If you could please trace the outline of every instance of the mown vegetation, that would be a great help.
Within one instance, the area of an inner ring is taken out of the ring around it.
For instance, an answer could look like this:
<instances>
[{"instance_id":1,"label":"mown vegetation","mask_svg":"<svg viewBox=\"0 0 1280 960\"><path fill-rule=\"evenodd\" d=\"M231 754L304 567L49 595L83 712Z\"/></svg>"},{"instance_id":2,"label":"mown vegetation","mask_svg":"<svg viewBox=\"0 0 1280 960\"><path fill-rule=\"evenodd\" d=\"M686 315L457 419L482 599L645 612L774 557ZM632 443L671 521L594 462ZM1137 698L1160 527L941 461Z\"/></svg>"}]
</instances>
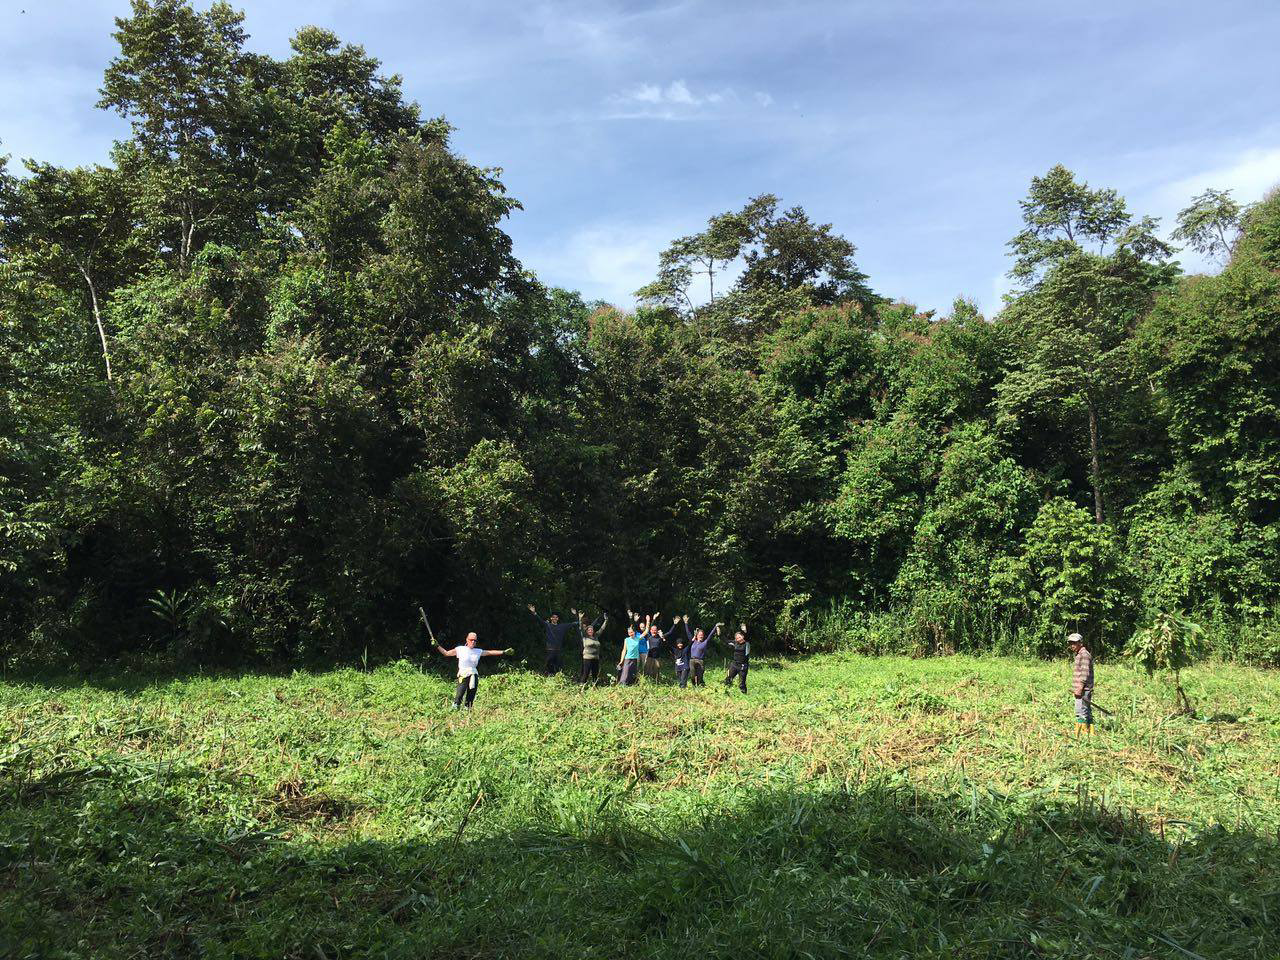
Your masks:
<instances>
[{"instance_id":1,"label":"mown vegetation","mask_svg":"<svg viewBox=\"0 0 1280 960\"><path fill-rule=\"evenodd\" d=\"M749 698L714 688L681 691L671 683L580 692L562 681L500 666L485 677L474 714L448 711L453 686L439 657L425 673L407 661L364 671L146 679L126 670L74 679L10 680L0 685L0 949L5 957L841 957L1031 957L1270 958L1280 953L1280 676L1234 665L1192 668L1182 678L1207 717L1172 716L1171 684L1133 668L1101 668L1097 700L1110 710L1093 740L1073 739L1067 665L962 656L921 660L836 654L756 664Z\"/></svg>"},{"instance_id":2,"label":"mown vegetation","mask_svg":"<svg viewBox=\"0 0 1280 960\"><path fill-rule=\"evenodd\" d=\"M452 635L472 627L524 647L538 642L522 605L606 608L618 620L629 605L752 623L756 648L1046 652L1077 627L1098 650L1116 649L1162 614L1191 619L1219 658L1280 663L1280 197L1244 209L1221 191L1194 198L1171 238L1222 258L1220 275L1183 277L1158 225L1058 166L1033 181L1023 204L1025 227L1009 244L1018 291L995 318L960 300L946 317L920 312L858 270L853 244L803 211L762 195L670 245L634 313L543 286L517 262L501 224L518 206L497 177L454 153L446 121L425 118L370 56L318 27L301 29L283 60L251 52L238 13L221 2L200 10L181 0L138 0L117 31L120 53L107 67L99 102L132 124L104 165L65 170L36 160L0 167L0 653L9 664L176 663L216 665L383 662L413 648L419 603Z\"/></svg>"}]
</instances>

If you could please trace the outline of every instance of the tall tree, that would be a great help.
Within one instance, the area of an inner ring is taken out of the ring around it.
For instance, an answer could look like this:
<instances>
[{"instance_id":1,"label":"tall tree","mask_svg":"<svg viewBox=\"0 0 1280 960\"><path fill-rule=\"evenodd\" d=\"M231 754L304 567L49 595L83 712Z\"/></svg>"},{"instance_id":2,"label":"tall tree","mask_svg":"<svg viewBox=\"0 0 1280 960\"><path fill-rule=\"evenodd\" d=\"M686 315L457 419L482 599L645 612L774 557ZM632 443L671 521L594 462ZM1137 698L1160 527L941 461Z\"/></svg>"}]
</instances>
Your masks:
<instances>
[{"instance_id":1,"label":"tall tree","mask_svg":"<svg viewBox=\"0 0 1280 960\"><path fill-rule=\"evenodd\" d=\"M114 109L132 123L133 139L119 154L141 181L141 208L156 220L165 246L176 256L179 267L185 271L197 246L197 232L208 228L214 220L248 216L255 204L237 189L237 184L253 181L246 170L244 148L228 137L235 115L243 109L244 45L243 15L224 2L216 2L205 12L196 11L187 0L133 0L131 17L116 19L120 53L106 69L99 106ZM235 200L250 200L235 209Z\"/></svg>"},{"instance_id":2,"label":"tall tree","mask_svg":"<svg viewBox=\"0 0 1280 960\"><path fill-rule=\"evenodd\" d=\"M1006 313L1005 321L1019 326L1027 341L1026 352L999 387L998 410L1007 425L1036 410L1084 420L1088 439L1088 472L1096 523L1105 521L1102 412L1133 384L1128 336L1158 289L1172 278L1172 270L1163 266L1172 250L1156 236L1157 222L1150 216L1134 221L1114 190L1093 190L1056 165L1042 178L1034 178L1027 198L1022 203L1025 228L1009 243L1016 259L1010 274L1027 288Z\"/></svg>"},{"instance_id":3,"label":"tall tree","mask_svg":"<svg viewBox=\"0 0 1280 960\"><path fill-rule=\"evenodd\" d=\"M1183 242L1206 257L1224 262L1230 257L1234 250L1239 237L1242 217L1247 210L1232 198L1230 190L1218 190L1210 188L1192 199L1192 203L1177 214L1177 227L1171 236L1174 241Z\"/></svg>"},{"instance_id":4,"label":"tall tree","mask_svg":"<svg viewBox=\"0 0 1280 960\"><path fill-rule=\"evenodd\" d=\"M29 162L30 177L14 182L0 193L0 239L11 251L24 253L30 265L56 284L82 286L100 341L106 380L112 380L111 353L102 308L104 295L129 275L131 266L136 266L136 248L133 242L132 196L125 178L115 169L100 166L65 169L48 164Z\"/></svg>"}]
</instances>

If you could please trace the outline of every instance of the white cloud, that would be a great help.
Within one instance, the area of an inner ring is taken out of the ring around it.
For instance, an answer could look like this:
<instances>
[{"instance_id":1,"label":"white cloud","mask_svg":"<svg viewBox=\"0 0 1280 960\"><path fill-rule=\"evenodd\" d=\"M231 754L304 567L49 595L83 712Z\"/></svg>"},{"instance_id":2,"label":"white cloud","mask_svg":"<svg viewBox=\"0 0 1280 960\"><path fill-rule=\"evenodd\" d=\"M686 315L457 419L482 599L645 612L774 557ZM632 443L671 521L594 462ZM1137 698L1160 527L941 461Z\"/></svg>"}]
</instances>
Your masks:
<instances>
[{"instance_id":1,"label":"white cloud","mask_svg":"<svg viewBox=\"0 0 1280 960\"><path fill-rule=\"evenodd\" d=\"M677 224L598 224L577 230L561 243L541 245L533 249L517 249L517 255L546 282L580 290L586 299L602 299L619 306L632 307L635 301L634 291L655 278L659 253L682 231Z\"/></svg>"},{"instance_id":2,"label":"white cloud","mask_svg":"<svg viewBox=\"0 0 1280 960\"><path fill-rule=\"evenodd\" d=\"M671 83L668 87L666 93L666 97L669 102L681 104L696 105L704 101L693 96L684 80L678 80Z\"/></svg>"},{"instance_id":3,"label":"white cloud","mask_svg":"<svg viewBox=\"0 0 1280 960\"><path fill-rule=\"evenodd\" d=\"M1218 165L1168 184L1158 190L1156 196L1161 206L1185 207L1192 197L1201 193L1208 188L1231 190L1236 200L1246 203L1257 201L1271 188L1280 184L1280 147L1248 149Z\"/></svg>"},{"instance_id":4,"label":"white cloud","mask_svg":"<svg viewBox=\"0 0 1280 960\"><path fill-rule=\"evenodd\" d=\"M608 98L613 104L642 104L648 107L666 107L666 113L617 114L611 118L640 116L649 117L657 116L663 119L674 119L673 111L682 110L688 112L700 107L711 106L740 102L739 94L732 88L699 91L691 88L685 79L677 79L665 84L642 82L624 92ZM753 95L756 103L763 107L773 104L773 98L767 93L757 92Z\"/></svg>"}]
</instances>

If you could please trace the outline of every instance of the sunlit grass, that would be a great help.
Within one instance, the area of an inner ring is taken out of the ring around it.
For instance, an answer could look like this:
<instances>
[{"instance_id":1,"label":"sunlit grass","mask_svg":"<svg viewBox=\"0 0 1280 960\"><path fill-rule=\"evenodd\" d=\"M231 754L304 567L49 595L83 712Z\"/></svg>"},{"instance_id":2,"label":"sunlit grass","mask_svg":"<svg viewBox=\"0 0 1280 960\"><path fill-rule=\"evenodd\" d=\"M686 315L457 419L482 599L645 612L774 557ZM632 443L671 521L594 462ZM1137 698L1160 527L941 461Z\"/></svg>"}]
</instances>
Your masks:
<instances>
[{"instance_id":1,"label":"sunlit grass","mask_svg":"<svg viewBox=\"0 0 1280 960\"><path fill-rule=\"evenodd\" d=\"M400 664L364 671L163 679L111 674L88 682L11 680L0 686L0 941L0 955L174 956L584 956L1097 955L1274 957L1280 953L1280 675L1234 667L1201 667L1184 678L1201 718L1174 717L1170 687L1126 668L1099 666L1097 701L1110 710L1091 741L1074 740L1068 665L966 657L926 660L836 656L753 664L749 694L663 685L581 691L567 682L516 671L485 674L472 715L447 710L453 682L439 669Z\"/></svg>"}]
</instances>

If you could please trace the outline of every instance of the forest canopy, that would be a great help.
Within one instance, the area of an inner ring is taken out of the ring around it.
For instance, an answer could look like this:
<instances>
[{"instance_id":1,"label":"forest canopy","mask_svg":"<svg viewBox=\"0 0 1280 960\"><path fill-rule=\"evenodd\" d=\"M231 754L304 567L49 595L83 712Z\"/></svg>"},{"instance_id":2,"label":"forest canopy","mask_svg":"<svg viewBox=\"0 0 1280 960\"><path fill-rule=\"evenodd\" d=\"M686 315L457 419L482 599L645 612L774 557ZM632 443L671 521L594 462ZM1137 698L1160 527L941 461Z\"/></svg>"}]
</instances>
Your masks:
<instances>
[{"instance_id":1,"label":"forest canopy","mask_svg":"<svg viewBox=\"0 0 1280 960\"><path fill-rule=\"evenodd\" d=\"M453 634L464 626L536 642L522 607L661 610L752 622L756 642L779 649L1053 652L1068 627L1113 650L1162 613L1201 623L1216 655L1280 666L1280 194L1245 208L1223 190L1192 197L1172 232L1059 165L1031 182L1008 253L1016 289L993 318L961 298L946 316L920 311L861 272L854 243L805 210L763 193L670 244L632 312L544 286L516 260L503 222L518 207L495 170L477 168L451 148L449 123L425 116L366 51L314 26L298 31L284 60L251 52L241 14L223 2L202 10L183 0L133 0L97 103L131 125L101 166L65 168L34 160L0 162L0 654L6 662L89 663L127 655L216 664L342 660L414 650L419 604ZM1179 244L1219 259L1220 274L1184 276L1176 259Z\"/></svg>"}]
</instances>

